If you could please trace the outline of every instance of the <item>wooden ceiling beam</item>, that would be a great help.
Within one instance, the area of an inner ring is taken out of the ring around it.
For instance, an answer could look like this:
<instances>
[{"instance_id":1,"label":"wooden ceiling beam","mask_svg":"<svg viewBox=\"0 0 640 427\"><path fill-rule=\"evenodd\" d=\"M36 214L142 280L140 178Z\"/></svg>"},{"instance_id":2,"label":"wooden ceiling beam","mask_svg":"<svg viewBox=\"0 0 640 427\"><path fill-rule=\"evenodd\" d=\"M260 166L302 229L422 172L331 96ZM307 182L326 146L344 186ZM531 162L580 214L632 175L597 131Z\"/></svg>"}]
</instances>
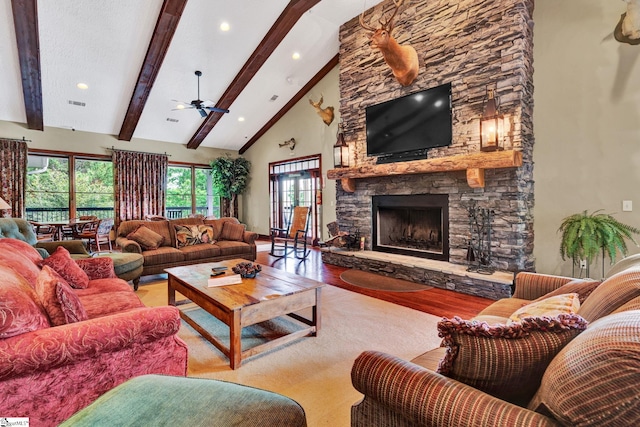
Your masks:
<instances>
[{"instance_id":1,"label":"wooden ceiling beam","mask_svg":"<svg viewBox=\"0 0 640 427\"><path fill-rule=\"evenodd\" d=\"M239 154L243 154L245 152L263 135L276 123L299 101L321 80L339 63L339 56L340 55L336 54L307 84L290 99L288 103L284 106L239 150Z\"/></svg>"},{"instance_id":2,"label":"wooden ceiling beam","mask_svg":"<svg viewBox=\"0 0 640 427\"><path fill-rule=\"evenodd\" d=\"M155 28L140 71L118 138L120 140L130 141L132 137L164 59L185 7L188 0L164 0Z\"/></svg>"},{"instance_id":3,"label":"wooden ceiling beam","mask_svg":"<svg viewBox=\"0 0 640 427\"><path fill-rule=\"evenodd\" d=\"M20 68L27 125L29 129L44 130L43 119L42 86L41 77L41 72L37 7L37 0L11 0Z\"/></svg>"},{"instance_id":4,"label":"wooden ceiling beam","mask_svg":"<svg viewBox=\"0 0 640 427\"><path fill-rule=\"evenodd\" d=\"M289 3L236 76L230 85L218 101L215 106L224 109L228 109L280 43L304 13L321 0L291 0ZM219 113L211 111L187 144L187 148L196 149L216 125L224 113Z\"/></svg>"}]
</instances>

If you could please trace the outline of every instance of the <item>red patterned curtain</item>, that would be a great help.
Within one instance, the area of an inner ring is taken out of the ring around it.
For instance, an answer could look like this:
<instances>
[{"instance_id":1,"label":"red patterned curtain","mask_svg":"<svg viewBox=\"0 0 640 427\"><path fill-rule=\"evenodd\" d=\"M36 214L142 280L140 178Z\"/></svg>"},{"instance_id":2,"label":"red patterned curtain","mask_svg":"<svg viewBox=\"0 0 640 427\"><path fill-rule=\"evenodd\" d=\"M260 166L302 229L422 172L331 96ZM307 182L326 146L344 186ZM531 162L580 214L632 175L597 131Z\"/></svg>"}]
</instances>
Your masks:
<instances>
[{"instance_id":1,"label":"red patterned curtain","mask_svg":"<svg viewBox=\"0 0 640 427\"><path fill-rule=\"evenodd\" d=\"M0 139L0 197L12 206L11 214L13 217L22 218L25 211L25 197L28 147L26 141L7 139Z\"/></svg>"},{"instance_id":2,"label":"red patterned curtain","mask_svg":"<svg viewBox=\"0 0 640 427\"><path fill-rule=\"evenodd\" d=\"M115 212L116 222L135 219L143 219L148 215L164 215L168 162L168 155L114 150L113 155L115 198Z\"/></svg>"}]
</instances>

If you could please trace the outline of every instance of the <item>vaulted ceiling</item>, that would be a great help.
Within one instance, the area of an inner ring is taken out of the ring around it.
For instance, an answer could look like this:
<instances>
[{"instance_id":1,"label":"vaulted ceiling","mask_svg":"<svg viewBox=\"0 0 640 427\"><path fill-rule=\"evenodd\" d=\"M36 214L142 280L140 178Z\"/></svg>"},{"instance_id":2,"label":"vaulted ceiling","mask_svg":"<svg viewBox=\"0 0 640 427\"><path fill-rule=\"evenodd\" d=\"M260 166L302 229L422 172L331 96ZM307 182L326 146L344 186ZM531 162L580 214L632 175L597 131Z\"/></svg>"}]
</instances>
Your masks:
<instances>
[{"instance_id":1,"label":"vaulted ceiling","mask_svg":"<svg viewBox=\"0 0 640 427\"><path fill-rule=\"evenodd\" d=\"M38 1L34 0L0 1L0 55L3 65L0 69L0 120L24 123L31 129L58 127L112 135L125 142L138 138L182 144L194 149L202 146L245 151L289 108L309 91L313 85L337 64L339 26L381 0L233 0L111 0L96 2L77 0ZM199 88L195 70L203 72L199 83L200 97L217 107L231 110L228 114L211 112L204 118L194 109L176 109L178 102L196 100ZM220 29L223 22L229 23L229 31ZM78 83L84 83L89 88L79 89Z\"/></svg>"}]
</instances>

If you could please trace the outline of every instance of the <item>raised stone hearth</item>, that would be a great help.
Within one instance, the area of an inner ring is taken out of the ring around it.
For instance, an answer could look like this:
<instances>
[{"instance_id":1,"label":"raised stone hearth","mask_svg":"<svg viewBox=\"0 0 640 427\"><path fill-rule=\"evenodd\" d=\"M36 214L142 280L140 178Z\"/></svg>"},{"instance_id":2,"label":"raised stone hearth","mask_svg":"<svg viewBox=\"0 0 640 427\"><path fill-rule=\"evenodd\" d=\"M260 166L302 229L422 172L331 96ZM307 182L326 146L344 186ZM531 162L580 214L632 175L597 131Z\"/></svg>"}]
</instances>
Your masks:
<instances>
[{"instance_id":1,"label":"raised stone hearth","mask_svg":"<svg viewBox=\"0 0 640 427\"><path fill-rule=\"evenodd\" d=\"M358 269L440 288L496 300L511 297L514 274L507 272L495 272L491 275L487 275L466 271L466 266L441 261L370 251L353 251L331 248L322 250L322 256L323 262L339 266Z\"/></svg>"}]
</instances>

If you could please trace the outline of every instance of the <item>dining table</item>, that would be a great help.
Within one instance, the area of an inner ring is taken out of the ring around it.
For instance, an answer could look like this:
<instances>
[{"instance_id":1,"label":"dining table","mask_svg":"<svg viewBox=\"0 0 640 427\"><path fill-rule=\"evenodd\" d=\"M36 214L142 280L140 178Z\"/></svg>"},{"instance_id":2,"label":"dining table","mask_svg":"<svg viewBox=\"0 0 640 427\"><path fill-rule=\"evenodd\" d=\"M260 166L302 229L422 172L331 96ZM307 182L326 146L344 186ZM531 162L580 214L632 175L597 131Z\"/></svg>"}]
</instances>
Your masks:
<instances>
[{"instance_id":1,"label":"dining table","mask_svg":"<svg viewBox=\"0 0 640 427\"><path fill-rule=\"evenodd\" d=\"M91 220L69 219L64 220L49 221L38 223L33 223L36 225L48 225L52 226L56 228L54 235L54 240L63 240L63 233L62 229L66 226L73 226L82 225L96 221L97 220Z\"/></svg>"}]
</instances>

